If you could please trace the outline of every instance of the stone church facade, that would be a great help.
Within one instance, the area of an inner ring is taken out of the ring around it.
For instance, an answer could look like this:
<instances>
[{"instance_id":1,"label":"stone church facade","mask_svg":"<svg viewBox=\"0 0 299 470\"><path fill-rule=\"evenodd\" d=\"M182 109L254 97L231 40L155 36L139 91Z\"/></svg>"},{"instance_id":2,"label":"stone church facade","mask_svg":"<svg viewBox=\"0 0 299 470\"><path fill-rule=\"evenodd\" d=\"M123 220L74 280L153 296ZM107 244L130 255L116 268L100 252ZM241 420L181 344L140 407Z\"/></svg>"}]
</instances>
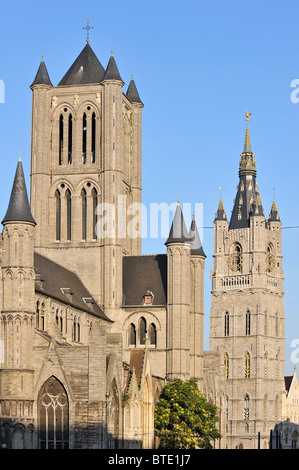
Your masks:
<instances>
[{"instance_id":1,"label":"stone church facade","mask_svg":"<svg viewBox=\"0 0 299 470\"><path fill-rule=\"evenodd\" d=\"M256 181L255 159L251 151L248 128L240 164L240 181L231 223L227 221L222 201L220 201L214 224L214 258L210 342L210 351L204 351L203 333L204 311L204 275L205 257L195 220L187 228L179 202L175 211L164 255L141 255L141 236L136 236L136 227L141 225L141 215L137 210L142 200L142 102L132 77L126 92L113 55L104 69L88 42L57 86L53 86L43 59L32 85L32 125L30 199L29 203L21 160L17 165L9 206L2 222L3 230L0 241L2 275L0 333L0 443L13 448L155 448L153 423L154 408L162 388L171 379L197 377L199 388L208 400L219 407L221 440L214 445L222 448L255 447L257 431L265 438L281 417L281 398L283 390L284 350L283 274L281 262L281 222L274 202L267 222L264 216Z\"/></svg>"}]
</instances>

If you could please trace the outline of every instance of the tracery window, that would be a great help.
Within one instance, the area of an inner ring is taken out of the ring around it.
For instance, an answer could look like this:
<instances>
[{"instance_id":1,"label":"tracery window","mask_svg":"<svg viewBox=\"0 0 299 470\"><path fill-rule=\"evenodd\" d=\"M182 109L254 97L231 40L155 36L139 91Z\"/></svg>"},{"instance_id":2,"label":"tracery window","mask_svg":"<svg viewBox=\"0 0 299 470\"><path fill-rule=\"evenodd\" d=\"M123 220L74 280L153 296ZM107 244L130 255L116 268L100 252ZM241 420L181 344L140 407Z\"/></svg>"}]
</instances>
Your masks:
<instances>
[{"instance_id":1,"label":"tracery window","mask_svg":"<svg viewBox=\"0 0 299 470\"><path fill-rule=\"evenodd\" d=\"M64 143L63 139L64 137L63 120L63 116L61 113L59 120L59 165L62 165L63 161L63 151Z\"/></svg>"},{"instance_id":2,"label":"tracery window","mask_svg":"<svg viewBox=\"0 0 299 470\"><path fill-rule=\"evenodd\" d=\"M274 256L274 252L273 247L271 243L269 243L266 248L266 271L268 272L272 272L274 269L275 260Z\"/></svg>"},{"instance_id":3,"label":"tracery window","mask_svg":"<svg viewBox=\"0 0 299 470\"><path fill-rule=\"evenodd\" d=\"M81 194L82 212L82 240L86 240L87 236L87 194L85 189L83 187Z\"/></svg>"},{"instance_id":4,"label":"tracery window","mask_svg":"<svg viewBox=\"0 0 299 470\"><path fill-rule=\"evenodd\" d=\"M98 196L97 192L95 188L93 188L92 193L93 212L93 224L92 222L93 228L92 226L93 234L93 239L96 240L97 238L97 210L98 200Z\"/></svg>"},{"instance_id":5,"label":"tracery window","mask_svg":"<svg viewBox=\"0 0 299 470\"><path fill-rule=\"evenodd\" d=\"M72 208L71 193L69 189L67 189L66 193L67 211L67 240L71 241L71 233L72 229L71 225L72 217Z\"/></svg>"},{"instance_id":6,"label":"tracery window","mask_svg":"<svg viewBox=\"0 0 299 470\"><path fill-rule=\"evenodd\" d=\"M82 163L85 164L86 164L86 160L87 144L87 118L86 113L83 114L82 125Z\"/></svg>"},{"instance_id":7,"label":"tracery window","mask_svg":"<svg viewBox=\"0 0 299 470\"><path fill-rule=\"evenodd\" d=\"M130 324L129 329L129 346L136 346L136 329L134 324Z\"/></svg>"},{"instance_id":8,"label":"tracery window","mask_svg":"<svg viewBox=\"0 0 299 470\"><path fill-rule=\"evenodd\" d=\"M228 265L231 270L237 272L237 271L241 271L243 262L243 258L241 245L238 243L236 243L232 245L228 259Z\"/></svg>"},{"instance_id":9,"label":"tracery window","mask_svg":"<svg viewBox=\"0 0 299 470\"><path fill-rule=\"evenodd\" d=\"M39 425L39 447L42 449L67 449L69 446L69 409L68 398L65 390L61 383L56 378L52 376L44 384L39 395L38 405Z\"/></svg>"}]
</instances>

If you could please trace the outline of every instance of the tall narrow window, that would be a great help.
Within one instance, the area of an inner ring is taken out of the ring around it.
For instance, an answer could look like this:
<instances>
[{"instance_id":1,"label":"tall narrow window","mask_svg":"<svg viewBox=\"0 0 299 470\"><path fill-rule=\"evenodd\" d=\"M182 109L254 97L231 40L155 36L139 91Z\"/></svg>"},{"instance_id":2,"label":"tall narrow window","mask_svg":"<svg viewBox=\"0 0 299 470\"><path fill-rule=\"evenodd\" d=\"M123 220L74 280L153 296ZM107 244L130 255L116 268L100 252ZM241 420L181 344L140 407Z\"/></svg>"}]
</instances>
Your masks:
<instances>
[{"instance_id":1,"label":"tall narrow window","mask_svg":"<svg viewBox=\"0 0 299 470\"><path fill-rule=\"evenodd\" d=\"M244 418L245 420L249 420L250 416L250 398L248 394L246 394L244 398Z\"/></svg>"},{"instance_id":2,"label":"tall narrow window","mask_svg":"<svg viewBox=\"0 0 299 470\"><path fill-rule=\"evenodd\" d=\"M40 315L40 310L39 301L37 301L36 306L36 328L39 329Z\"/></svg>"},{"instance_id":3,"label":"tall narrow window","mask_svg":"<svg viewBox=\"0 0 299 470\"><path fill-rule=\"evenodd\" d=\"M142 316L139 323L139 336L140 344L143 345L145 344L146 334L146 321Z\"/></svg>"},{"instance_id":4,"label":"tall narrow window","mask_svg":"<svg viewBox=\"0 0 299 470\"><path fill-rule=\"evenodd\" d=\"M227 312L225 313L224 324L224 336L229 336L229 312Z\"/></svg>"},{"instance_id":5,"label":"tall narrow window","mask_svg":"<svg viewBox=\"0 0 299 470\"><path fill-rule=\"evenodd\" d=\"M68 123L68 164L72 164L72 116L73 115L69 114Z\"/></svg>"},{"instance_id":6,"label":"tall narrow window","mask_svg":"<svg viewBox=\"0 0 299 470\"><path fill-rule=\"evenodd\" d=\"M93 229L92 227L93 233L93 239L96 240L97 238L97 232L96 228L97 222L97 215L96 211L98 203L98 195L96 190L95 187L92 191L93 210Z\"/></svg>"},{"instance_id":7,"label":"tall narrow window","mask_svg":"<svg viewBox=\"0 0 299 470\"><path fill-rule=\"evenodd\" d=\"M247 310L246 315L246 326L245 324L246 335L250 335L250 327L251 315L249 310Z\"/></svg>"},{"instance_id":8,"label":"tall narrow window","mask_svg":"<svg viewBox=\"0 0 299 470\"><path fill-rule=\"evenodd\" d=\"M85 189L83 188L81 193L82 205L82 240L86 240L87 236L87 195Z\"/></svg>"},{"instance_id":9,"label":"tall narrow window","mask_svg":"<svg viewBox=\"0 0 299 470\"><path fill-rule=\"evenodd\" d=\"M59 190L56 190L55 196L56 204L56 240L59 241L61 240L61 198Z\"/></svg>"},{"instance_id":10,"label":"tall narrow window","mask_svg":"<svg viewBox=\"0 0 299 470\"><path fill-rule=\"evenodd\" d=\"M63 116L61 113L59 121L59 165L62 165L63 161Z\"/></svg>"},{"instance_id":11,"label":"tall narrow window","mask_svg":"<svg viewBox=\"0 0 299 470\"><path fill-rule=\"evenodd\" d=\"M136 329L134 324L131 324L129 328L129 345L132 346L136 346Z\"/></svg>"},{"instance_id":12,"label":"tall narrow window","mask_svg":"<svg viewBox=\"0 0 299 470\"><path fill-rule=\"evenodd\" d=\"M69 189L67 189L66 193L67 211L67 240L71 240L71 220L72 216L71 209L71 194Z\"/></svg>"},{"instance_id":13,"label":"tall narrow window","mask_svg":"<svg viewBox=\"0 0 299 470\"><path fill-rule=\"evenodd\" d=\"M92 134L91 151L92 153L91 158L91 162L94 163L95 163L95 155L96 137L96 117L94 112L92 115Z\"/></svg>"},{"instance_id":14,"label":"tall narrow window","mask_svg":"<svg viewBox=\"0 0 299 470\"><path fill-rule=\"evenodd\" d=\"M86 113L83 114L82 127L82 163L85 164L86 162L87 141L87 122Z\"/></svg>"},{"instance_id":15,"label":"tall narrow window","mask_svg":"<svg viewBox=\"0 0 299 470\"><path fill-rule=\"evenodd\" d=\"M45 305L43 302L41 306L40 317L40 329L43 330L45 329Z\"/></svg>"},{"instance_id":16,"label":"tall narrow window","mask_svg":"<svg viewBox=\"0 0 299 470\"><path fill-rule=\"evenodd\" d=\"M149 331L150 340L150 344L156 346L157 344L157 332L155 324L152 323L150 326Z\"/></svg>"},{"instance_id":17,"label":"tall narrow window","mask_svg":"<svg viewBox=\"0 0 299 470\"><path fill-rule=\"evenodd\" d=\"M225 372L226 378L229 378L229 358L227 353L225 353L224 360Z\"/></svg>"},{"instance_id":18,"label":"tall narrow window","mask_svg":"<svg viewBox=\"0 0 299 470\"><path fill-rule=\"evenodd\" d=\"M244 363L245 367L245 375L244 373L245 378L250 378L250 357L249 353L246 353L245 358L245 365Z\"/></svg>"}]
</instances>

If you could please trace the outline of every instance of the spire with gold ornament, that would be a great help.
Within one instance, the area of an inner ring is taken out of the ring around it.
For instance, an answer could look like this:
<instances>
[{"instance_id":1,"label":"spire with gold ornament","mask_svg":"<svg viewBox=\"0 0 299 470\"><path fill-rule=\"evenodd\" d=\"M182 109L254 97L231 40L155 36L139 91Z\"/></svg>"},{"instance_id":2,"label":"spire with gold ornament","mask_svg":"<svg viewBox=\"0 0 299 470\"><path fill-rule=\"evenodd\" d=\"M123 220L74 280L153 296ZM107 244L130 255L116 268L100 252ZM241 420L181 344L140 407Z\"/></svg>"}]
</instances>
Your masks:
<instances>
[{"instance_id":1,"label":"spire with gold ornament","mask_svg":"<svg viewBox=\"0 0 299 470\"><path fill-rule=\"evenodd\" d=\"M252 151L249 126L249 120L251 116L251 113L246 112L246 127L243 151L240 156L239 173L239 182L237 186L237 193L235 199L229 226L229 229L245 228L250 226L250 217L254 215L264 215L262 203L256 179L257 172L256 168L255 155Z\"/></svg>"}]
</instances>

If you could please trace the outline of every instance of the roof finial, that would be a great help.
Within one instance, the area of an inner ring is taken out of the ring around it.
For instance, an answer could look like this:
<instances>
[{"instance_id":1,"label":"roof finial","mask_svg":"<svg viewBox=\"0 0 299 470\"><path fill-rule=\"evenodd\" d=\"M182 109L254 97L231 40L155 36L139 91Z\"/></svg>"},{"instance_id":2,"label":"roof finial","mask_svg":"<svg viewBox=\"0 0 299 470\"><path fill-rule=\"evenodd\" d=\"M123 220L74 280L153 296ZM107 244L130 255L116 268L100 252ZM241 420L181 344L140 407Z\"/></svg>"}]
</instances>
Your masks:
<instances>
[{"instance_id":1,"label":"roof finial","mask_svg":"<svg viewBox=\"0 0 299 470\"><path fill-rule=\"evenodd\" d=\"M94 28L90 26L89 25L89 18L86 18L87 23L86 27L81 28L84 29L86 29L87 33L87 37L86 42L89 43L89 30Z\"/></svg>"},{"instance_id":2,"label":"roof finial","mask_svg":"<svg viewBox=\"0 0 299 470\"><path fill-rule=\"evenodd\" d=\"M21 152L19 152L19 157L18 161L21 162Z\"/></svg>"},{"instance_id":3,"label":"roof finial","mask_svg":"<svg viewBox=\"0 0 299 470\"><path fill-rule=\"evenodd\" d=\"M180 200L178 195L178 197L177 204L180 205Z\"/></svg>"}]
</instances>

